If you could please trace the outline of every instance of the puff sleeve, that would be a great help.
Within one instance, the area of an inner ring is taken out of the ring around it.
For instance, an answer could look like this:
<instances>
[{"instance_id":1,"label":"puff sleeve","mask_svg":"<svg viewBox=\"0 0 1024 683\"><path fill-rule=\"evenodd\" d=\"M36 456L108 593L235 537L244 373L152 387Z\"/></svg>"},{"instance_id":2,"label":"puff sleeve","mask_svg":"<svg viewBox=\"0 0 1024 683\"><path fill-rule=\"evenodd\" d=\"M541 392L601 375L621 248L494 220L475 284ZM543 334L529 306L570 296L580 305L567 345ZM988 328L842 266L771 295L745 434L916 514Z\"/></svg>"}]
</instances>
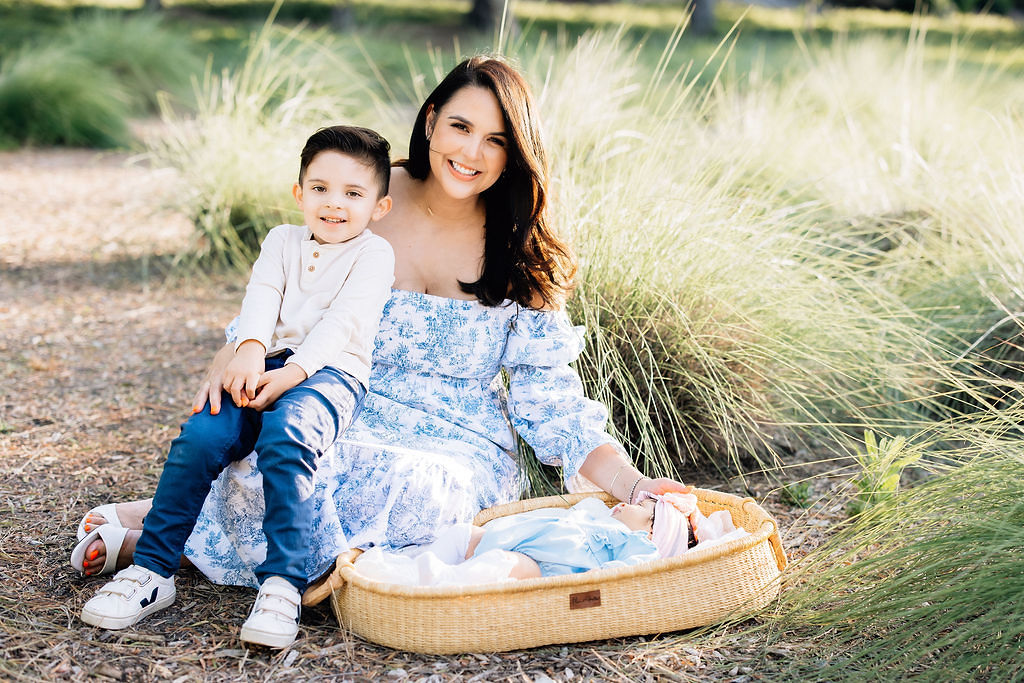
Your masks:
<instances>
[{"instance_id":1,"label":"puff sleeve","mask_svg":"<svg viewBox=\"0 0 1024 683\"><path fill-rule=\"evenodd\" d=\"M533 449L538 459L545 464L563 466L563 480L568 486L589 454L600 445L610 444L621 450L622 446L605 431L608 414L604 405L586 397L581 380L570 364L578 358L583 349L583 327L574 327L565 312L522 309L512 322L503 363L510 376L509 397L509 416L516 431Z\"/></svg>"}]
</instances>

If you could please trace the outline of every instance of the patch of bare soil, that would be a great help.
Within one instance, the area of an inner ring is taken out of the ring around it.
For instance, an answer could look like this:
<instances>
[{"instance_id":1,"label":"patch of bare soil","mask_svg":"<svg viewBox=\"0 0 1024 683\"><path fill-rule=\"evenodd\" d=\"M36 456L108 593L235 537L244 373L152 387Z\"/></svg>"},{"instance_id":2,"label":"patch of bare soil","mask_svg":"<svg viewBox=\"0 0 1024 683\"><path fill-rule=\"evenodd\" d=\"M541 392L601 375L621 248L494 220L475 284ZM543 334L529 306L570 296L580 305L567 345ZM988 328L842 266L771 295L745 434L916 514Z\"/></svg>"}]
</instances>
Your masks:
<instances>
[{"instance_id":1,"label":"patch of bare soil","mask_svg":"<svg viewBox=\"0 0 1024 683\"><path fill-rule=\"evenodd\" d=\"M188 570L182 574L176 606L127 631L111 632L88 627L77 620L80 607L106 579L83 579L67 564L79 518L93 505L152 495L167 447L189 410L193 389L239 304L243 284L235 277L201 278L169 268L167 258L189 240L188 221L163 208L180 181L171 172L135 164L126 156L85 151L26 151L0 154L0 505L0 679L9 680L316 680L591 680L748 680L765 678L793 651L727 635L697 642L685 633L653 638L633 638L494 655L422 656L377 647L345 633L325 606L306 610L299 641L283 653L243 649L236 634L253 597L249 589L215 586ZM782 524L790 557L799 557L818 544L842 512L832 508L791 509L769 495L764 503ZM770 486L747 480L757 498L767 493ZM719 481L719 489L739 486Z\"/></svg>"}]
</instances>

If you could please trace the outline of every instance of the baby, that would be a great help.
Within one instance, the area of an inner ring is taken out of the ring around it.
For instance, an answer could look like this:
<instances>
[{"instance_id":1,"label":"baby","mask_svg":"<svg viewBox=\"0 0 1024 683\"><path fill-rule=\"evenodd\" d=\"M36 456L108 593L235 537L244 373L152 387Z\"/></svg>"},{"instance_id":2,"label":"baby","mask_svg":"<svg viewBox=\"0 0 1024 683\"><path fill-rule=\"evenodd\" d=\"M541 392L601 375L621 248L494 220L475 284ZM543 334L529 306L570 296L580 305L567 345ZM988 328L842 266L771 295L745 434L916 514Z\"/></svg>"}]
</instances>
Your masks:
<instances>
[{"instance_id":1,"label":"baby","mask_svg":"<svg viewBox=\"0 0 1024 683\"><path fill-rule=\"evenodd\" d=\"M662 558L681 555L691 548L720 543L748 535L746 531L735 527L728 511L717 511L706 517L699 511L695 494L667 493L659 496L642 491L636 504L621 503L609 509L598 498L586 498L570 508L543 508L495 519L482 526L459 524L446 528L430 545L410 547L392 554L375 547L361 555L356 563L357 570L367 577L386 582L416 585L461 585L585 572L590 570L634 565Z\"/></svg>"}]
</instances>

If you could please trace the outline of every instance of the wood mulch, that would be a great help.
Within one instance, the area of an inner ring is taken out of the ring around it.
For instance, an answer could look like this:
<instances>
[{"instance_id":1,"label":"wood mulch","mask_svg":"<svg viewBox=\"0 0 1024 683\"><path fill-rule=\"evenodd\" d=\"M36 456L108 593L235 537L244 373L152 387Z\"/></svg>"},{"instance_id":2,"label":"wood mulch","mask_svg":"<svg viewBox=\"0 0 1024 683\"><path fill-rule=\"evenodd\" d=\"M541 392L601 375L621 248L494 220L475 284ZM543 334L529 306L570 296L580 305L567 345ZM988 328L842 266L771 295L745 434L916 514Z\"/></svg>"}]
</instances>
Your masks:
<instances>
[{"instance_id":1,"label":"wood mulch","mask_svg":"<svg viewBox=\"0 0 1024 683\"><path fill-rule=\"evenodd\" d=\"M183 572L175 606L124 632L103 631L80 623L77 612L104 579L83 579L67 564L78 520L92 505L152 495L167 446L188 411L196 383L239 303L244 283L231 276L206 278L168 267L169 258L190 240L188 220L164 208L180 181L170 172L131 163L126 155L70 150L26 150L0 153L0 510L0 680L53 680L343 680L516 681L573 680L760 680L773 677L778 663L809 647L806 642L768 649L756 639L726 632L697 638L685 633L559 646L502 654L428 656L397 652L368 643L341 630L327 607L306 609L298 642L283 652L243 649L236 636L253 596L249 589L213 585L192 572ZM781 504L767 481L747 480L748 487L781 522L789 555L797 559L822 542L830 527L845 517L829 490L843 487L842 478L815 478L813 496L833 501L802 509ZM736 481L699 484L739 491Z\"/></svg>"}]
</instances>

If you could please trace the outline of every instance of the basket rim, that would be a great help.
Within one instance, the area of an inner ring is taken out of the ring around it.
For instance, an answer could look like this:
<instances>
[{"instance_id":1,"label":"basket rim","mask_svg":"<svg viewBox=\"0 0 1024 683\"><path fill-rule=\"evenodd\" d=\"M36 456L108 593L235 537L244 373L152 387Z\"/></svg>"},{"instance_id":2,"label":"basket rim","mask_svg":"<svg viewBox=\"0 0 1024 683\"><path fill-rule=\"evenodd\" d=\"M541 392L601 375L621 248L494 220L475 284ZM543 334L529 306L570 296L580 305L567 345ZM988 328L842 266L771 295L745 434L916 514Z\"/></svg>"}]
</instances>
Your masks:
<instances>
[{"instance_id":1,"label":"basket rim","mask_svg":"<svg viewBox=\"0 0 1024 683\"><path fill-rule=\"evenodd\" d=\"M440 600L500 593L505 594L557 588L569 588L623 579L635 578L696 565L727 555L739 554L767 541L778 532L778 526L768 513L750 497L742 498L731 494L695 487L692 492L700 499L743 510L751 517L758 528L750 531L750 535L706 548L689 552L677 557L664 558L636 565L594 570L572 574L462 586L411 586L374 580L360 574L349 557L352 553L344 553L337 558L335 570L345 582L366 591L380 595L429 600ZM597 497L609 502L612 498L603 492L565 494L541 498L525 499L537 507L550 506L567 507L587 497ZM490 509L521 506L523 500Z\"/></svg>"}]
</instances>

